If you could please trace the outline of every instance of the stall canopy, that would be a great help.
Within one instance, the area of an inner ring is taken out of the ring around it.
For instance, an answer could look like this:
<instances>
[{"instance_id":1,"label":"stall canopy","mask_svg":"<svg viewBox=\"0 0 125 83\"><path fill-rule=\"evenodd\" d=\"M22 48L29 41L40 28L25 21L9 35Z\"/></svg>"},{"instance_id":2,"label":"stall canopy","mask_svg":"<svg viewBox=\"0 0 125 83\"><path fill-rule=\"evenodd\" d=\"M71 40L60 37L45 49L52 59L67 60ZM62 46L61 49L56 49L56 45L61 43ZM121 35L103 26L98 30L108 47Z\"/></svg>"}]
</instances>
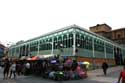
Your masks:
<instances>
[{"instance_id":1,"label":"stall canopy","mask_svg":"<svg viewBox=\"0 0 125 83\"><path fill-rule=\"evenodd\" d=\"M40 58L37 56L35 56L30 59L31 60L38 60Z\"/></svg>"},{"instance_id":2,"label":"stall canopy","mask_svg":"<svg viewBox=\"0 0 125 83\"><path fill-rule=\"evenodd\" d=\"M29 57L25 60L31 60L32 61L37 60L41 60L54 56L52 55L37 55L39 56L34 56L31 58Z\"/></svg>"},{"instance_id":3,"label":"stall canopy","mask_svg":"<svg viewBox=\"0 0 125 83\"><path fill-rule=\"evenodd\" d=\"M24 60L28 57L24 56L23 56L19 59L22 60Z\"/></svg>"},{"instance_id":4,"label":"stall canopy","mask_svg":"<svg viewBox=\"0 0 125 83\"><path fill-rule=\"evenodd\" d=\"M31 60L31 58L29 57L25 60Z\"/></svg>"},{"instance_id":5,"label":"stall canopy","mask_svg":"<svg viewBox=\"0 0 125 83\"><path fill-rule=\"evenodd\" d=\"M46 58L53 57L55 55L39 55L38 56L40 59L43 58L41 59Z\"/></svg>"}]
</instances>

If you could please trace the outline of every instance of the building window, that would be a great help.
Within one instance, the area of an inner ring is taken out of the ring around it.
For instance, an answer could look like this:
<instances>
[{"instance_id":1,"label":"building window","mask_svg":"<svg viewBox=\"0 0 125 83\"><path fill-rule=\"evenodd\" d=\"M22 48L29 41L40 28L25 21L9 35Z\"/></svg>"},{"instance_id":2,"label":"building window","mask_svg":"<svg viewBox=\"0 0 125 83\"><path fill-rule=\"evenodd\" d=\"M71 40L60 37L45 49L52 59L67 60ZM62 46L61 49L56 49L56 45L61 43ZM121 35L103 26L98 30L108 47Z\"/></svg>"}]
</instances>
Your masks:
<instances>
[{"instance_id":1,"label":"building window","mask_svg":"<svg viewBox=\"0 0 125 83\"><path fill-rule=\"evenodd\" d=\"M64 35L63 38L63 42L64 48L67 48L67 35Z\"/></svg>"}]
</instances>

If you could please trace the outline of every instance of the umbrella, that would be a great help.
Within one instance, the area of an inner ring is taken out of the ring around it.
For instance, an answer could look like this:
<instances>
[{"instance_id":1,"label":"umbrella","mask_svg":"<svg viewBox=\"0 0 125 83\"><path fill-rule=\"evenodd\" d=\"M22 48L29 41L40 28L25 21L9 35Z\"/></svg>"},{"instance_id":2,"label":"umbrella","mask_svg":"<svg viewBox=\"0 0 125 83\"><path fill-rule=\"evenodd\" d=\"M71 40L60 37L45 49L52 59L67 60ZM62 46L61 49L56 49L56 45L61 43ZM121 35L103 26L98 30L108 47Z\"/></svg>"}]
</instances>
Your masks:
<instances>
[{"instance_id":1,"label":"umbrella","mask_svg":"<svg viewBox=\"0 0 125 83\"><path fill-rule=\"evenodd\" d=\"M26 56L23 56L19 59L21 60L25 60L26 58Z\"/></svg>"},{"instance_id":2,"label":"umbrella","mask_svg":"<svg viewBox=\"0 0 125 83\"><path fill-rule=\"evenodd\" d=\"M87 66L85 67L88 69L90 67L90 63L86 61L82 63Z\"/></svg>"},{"instance_id":3,"label":"umbrella","mask_svg":"<svg viewBox=\"0 0 125 83\"><path fill-rule=\"evenodd\" d=\"M90 63L86 61L84 62L82 63L88 65L90 64Z\"/></svg>"},{"instance_id":4,"label":"umbrella","mask_svg":"<svg viewBox=\"0 0 125 83\"><path fill-rule=\"evenodd\" d=\"M31 60L30 56L29 58L25 59L27 60Z\"/></svg>"},{"instance_id":5,"label":"umbrella","mask_svg":"<svg viewBox=\"0 0 125 83\"><path fill-rule=\"evenodd\" d=\"M39 57L40 59L45 57L43 56L45 55L38 55L38 59Z\"/></svg>"},{"instance_id":6,"label":"umbrella","mask_svg":"<svg viewBox=\"0 0 125 83\"><path fill-rule=\"evenodd\" d=\"M38 55L37 58L38 56L38 60L44 60L45 59L43 55Z\"/></svg>"},{"instance_id":7,"label":"umbrella","mask_svg":"<svg viewBox=\"0 0 125 83\"><path fill-rule=\"evenodd\" d=\"M35 56L30 59L32 60L38 60L38 56Z\"/></svg>"}]
</instances>

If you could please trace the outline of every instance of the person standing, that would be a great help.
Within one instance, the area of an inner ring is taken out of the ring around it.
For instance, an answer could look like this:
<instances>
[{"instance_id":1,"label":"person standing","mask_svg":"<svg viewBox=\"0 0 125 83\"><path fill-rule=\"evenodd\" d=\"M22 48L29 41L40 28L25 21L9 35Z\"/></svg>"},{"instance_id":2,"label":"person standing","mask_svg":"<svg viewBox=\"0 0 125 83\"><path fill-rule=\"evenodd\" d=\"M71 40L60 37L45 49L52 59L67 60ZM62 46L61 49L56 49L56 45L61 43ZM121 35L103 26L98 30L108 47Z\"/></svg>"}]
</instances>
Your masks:
<instances>
[{"instance_id":1,"label":"person standing","mask_svg":"<svg viewBox=\"0 0 125 83\"><path fill-rule=\"evenodd\" d=\"M6 58L4 64L4 69L3 73L4 77L3 79L7 79L8 77L10 67L10 63L8 59L9 58Z\"/></svg>"},{"instance_id":2,"label":"person standing","mask_svg":"<svg viewBox=\"0 0 125 83\"><path fill-rule=\"evenodd\" d=\"M118 81L118 83L120 83L122 77L122 83L125 83L125 66L124 64L123 69L120 73Z\"/></svg>"},{"instance_id":3,"label":"person standing","mask_svg":"<svg viewBox=\"0 0 125 83\"><path fill-rule=\"evenodd\" d=\"M103 62L102 65L103 72L106 77L107 74L108 64L105 62Z\"/></svg>"},{"instance_id":4,"label":"person standing","mask_svg":"<svg viewBox=\"0 0 125 83\"><path fill-rule=\"evenodd\" d=\"M9 78L11 78L12 74L14 75L14 80L16 77L16 62L14 60L10 68L10 74Z\"/></svg>"},{"instance_id":5,"label":"person standing","mask_svg":"<svg viewBox=\"0 0 125 83\"><path fill-rule=\"evenodd\" d=\"M28 61L25 65L26 70L25 74L28 75L30 74L30 63Z\"/></svg>"},{"instance_id":6,"label":"person standing","mask_svg":"<svg viewBox=\"0 0 125 83\"><path fill-rule=\"evenodd\" d=\"M16 71L18 75L21 75L22 67L21 63L19 62L17 62L16 65Z\"/></svg>"}]
</instances>

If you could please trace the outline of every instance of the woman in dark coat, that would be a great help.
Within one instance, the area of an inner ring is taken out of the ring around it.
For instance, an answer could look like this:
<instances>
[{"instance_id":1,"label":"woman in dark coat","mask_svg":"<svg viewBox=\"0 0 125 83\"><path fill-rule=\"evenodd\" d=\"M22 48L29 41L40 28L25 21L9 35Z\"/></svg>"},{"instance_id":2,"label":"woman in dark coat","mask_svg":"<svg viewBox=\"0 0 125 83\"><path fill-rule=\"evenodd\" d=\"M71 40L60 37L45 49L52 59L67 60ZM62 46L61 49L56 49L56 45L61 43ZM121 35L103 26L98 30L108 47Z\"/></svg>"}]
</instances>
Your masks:
<instances>
[{"instance_id":1,"label":"woman in dark coat","mask_svg":"<svg viewBox=\"0 0 125 83\"><path fill-rule=\"evenodd\" d=\"M103 62L102 67L105 77L106 76L108 67L108 64L105 62Z\"/></svg>"}]
</instances>

